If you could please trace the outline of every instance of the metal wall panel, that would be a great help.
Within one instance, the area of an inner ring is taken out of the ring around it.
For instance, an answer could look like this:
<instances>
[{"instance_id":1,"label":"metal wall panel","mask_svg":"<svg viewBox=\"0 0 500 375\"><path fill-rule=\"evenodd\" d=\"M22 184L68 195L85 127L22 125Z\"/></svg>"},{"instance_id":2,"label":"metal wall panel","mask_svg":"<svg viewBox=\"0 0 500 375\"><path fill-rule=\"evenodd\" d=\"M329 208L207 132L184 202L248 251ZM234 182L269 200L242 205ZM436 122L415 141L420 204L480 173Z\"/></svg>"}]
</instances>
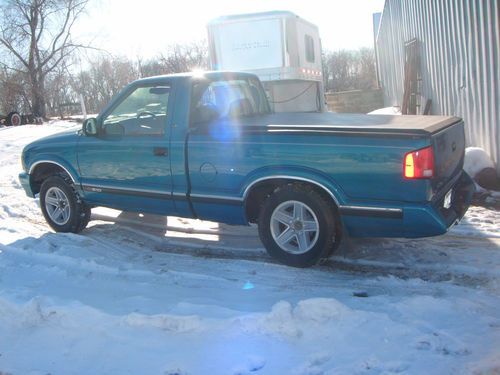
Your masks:
<instances>
[{"instance_id":1,"label":"metal wall panel","mask_svg":"<svg viewBox=\"0 0 500 375\"><path fill-rule=\"evenodd\" d=\"M404 79L404 43L417 37L421 44L421 61L423 105L426 99L432 99L432 114L453 115L464 118L468 145L482 147L489 153L500 174L500 4L499 0L386 0L376 43L381 86L384 90L384 101L386 106L402 106Z\"/></svg>"}]
</instances>

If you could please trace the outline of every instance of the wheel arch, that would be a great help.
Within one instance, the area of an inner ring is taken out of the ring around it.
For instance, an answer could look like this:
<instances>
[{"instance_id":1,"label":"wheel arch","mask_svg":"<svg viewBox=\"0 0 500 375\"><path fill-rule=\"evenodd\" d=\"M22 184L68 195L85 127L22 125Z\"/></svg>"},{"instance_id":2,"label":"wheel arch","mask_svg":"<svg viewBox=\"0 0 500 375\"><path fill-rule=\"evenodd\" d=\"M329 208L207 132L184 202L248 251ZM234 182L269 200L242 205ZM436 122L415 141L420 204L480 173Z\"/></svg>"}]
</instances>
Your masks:
<instances>
[{"instance_id":1,"label":"wheel arch","mask_svg":"<svg viewBox=\"0 0 500 375\"><path fill-rule=\"evenodd\" d=\"M276 189L281 186L288 184L298 183L311 186L316 191L324 196L328 199L338 208L341 206L338 189L330 189L324 181L319 182L316 180L306 177L284 174L272 175L260 177L255 179L245 187L243 198L243 203L247 220L249 222L256 222L260 211L260 207L266 198Z\"/></svg>"},{"instance_id":2,"label":"wheel arch","mask_svg":"<svg viewBox=\"0 0 500 375\"><path fill-rule=\"evenodd\" d=\"M40 192L41 185L46 178L52 175L59 173L64 173L68 175L71 179L74 185L77 186L77 182L75 178L74 172L72 173L70 168L66 166L62 163L57 161L51 160L38 160L31 165L29 170L30 182L31 189L34 195Z\"/></svg>"}]
</instances>

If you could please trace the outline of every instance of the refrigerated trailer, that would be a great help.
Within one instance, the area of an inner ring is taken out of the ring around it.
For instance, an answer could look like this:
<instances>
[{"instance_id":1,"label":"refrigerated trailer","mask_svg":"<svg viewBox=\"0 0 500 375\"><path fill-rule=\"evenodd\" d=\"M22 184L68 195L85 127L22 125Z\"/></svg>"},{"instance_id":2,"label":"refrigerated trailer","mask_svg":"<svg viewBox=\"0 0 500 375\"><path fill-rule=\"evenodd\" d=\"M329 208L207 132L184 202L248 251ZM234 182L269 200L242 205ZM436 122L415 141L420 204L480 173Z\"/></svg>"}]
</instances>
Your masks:
<instances>
[{"instance_id":1,"label":"refrigerated trailer","mask_svg":"<svg viewBox=\"0 0 500 375\"><path fill-rule=\"evenodd\" d=\"M256 74L261 80L268 95L269 101L275 112L323 112L325 108L321 55L321 43L317 26L288 11L273 11L261 13L223 16L211 21L207 26L211 67L213 70L230 71L242 71Z\"/></svg>"}]
</instances>

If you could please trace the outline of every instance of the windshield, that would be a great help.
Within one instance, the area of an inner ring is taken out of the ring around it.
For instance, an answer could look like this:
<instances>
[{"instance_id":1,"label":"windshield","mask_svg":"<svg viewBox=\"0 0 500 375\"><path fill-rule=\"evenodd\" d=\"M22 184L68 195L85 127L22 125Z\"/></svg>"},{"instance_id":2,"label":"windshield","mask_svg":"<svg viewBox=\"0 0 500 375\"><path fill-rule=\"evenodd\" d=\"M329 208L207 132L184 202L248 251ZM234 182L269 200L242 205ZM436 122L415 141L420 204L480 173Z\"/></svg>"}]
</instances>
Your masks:
<instances>
[{"instance_id":1,"label":"windshield","mask_svg":"<svg viewBox=\"0 0 500 375\"><path fill-rule=\"evenodd\" d=\"M148 114L152 116L165 116L167 111L167 106L170 89L169 87L158 86L156 87L140 87L135 90L119 104L113 110L104 120L104 124L115 123L125 120L137 118L144 114Z\"/></svg>"}]
</instances>

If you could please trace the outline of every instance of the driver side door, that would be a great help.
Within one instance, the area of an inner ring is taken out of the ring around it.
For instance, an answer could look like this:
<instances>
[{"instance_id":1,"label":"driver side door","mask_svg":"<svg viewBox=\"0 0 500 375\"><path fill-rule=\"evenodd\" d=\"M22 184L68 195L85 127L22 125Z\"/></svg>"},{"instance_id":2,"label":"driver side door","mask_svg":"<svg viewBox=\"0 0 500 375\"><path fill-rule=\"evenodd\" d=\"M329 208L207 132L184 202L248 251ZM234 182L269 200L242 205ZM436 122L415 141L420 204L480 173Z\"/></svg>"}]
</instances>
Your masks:
<instances>
[{"instance_id":1,"label":"driver side door","mask_svg":"<svg viewBox=\"0 0 500 375\"><path fill-rule=\"evenodd\" d=\"M98 118L98 136L81 136L78 146L78 159L82 188L88 202L133 211L143 211L165 215L174 213L174 205L172 199L172 187L169 148L169 139L171 115L173 106L172 87L168 82L159 84L136 85L130 88L110 107Z\"/></svg>"}]
</instances>

